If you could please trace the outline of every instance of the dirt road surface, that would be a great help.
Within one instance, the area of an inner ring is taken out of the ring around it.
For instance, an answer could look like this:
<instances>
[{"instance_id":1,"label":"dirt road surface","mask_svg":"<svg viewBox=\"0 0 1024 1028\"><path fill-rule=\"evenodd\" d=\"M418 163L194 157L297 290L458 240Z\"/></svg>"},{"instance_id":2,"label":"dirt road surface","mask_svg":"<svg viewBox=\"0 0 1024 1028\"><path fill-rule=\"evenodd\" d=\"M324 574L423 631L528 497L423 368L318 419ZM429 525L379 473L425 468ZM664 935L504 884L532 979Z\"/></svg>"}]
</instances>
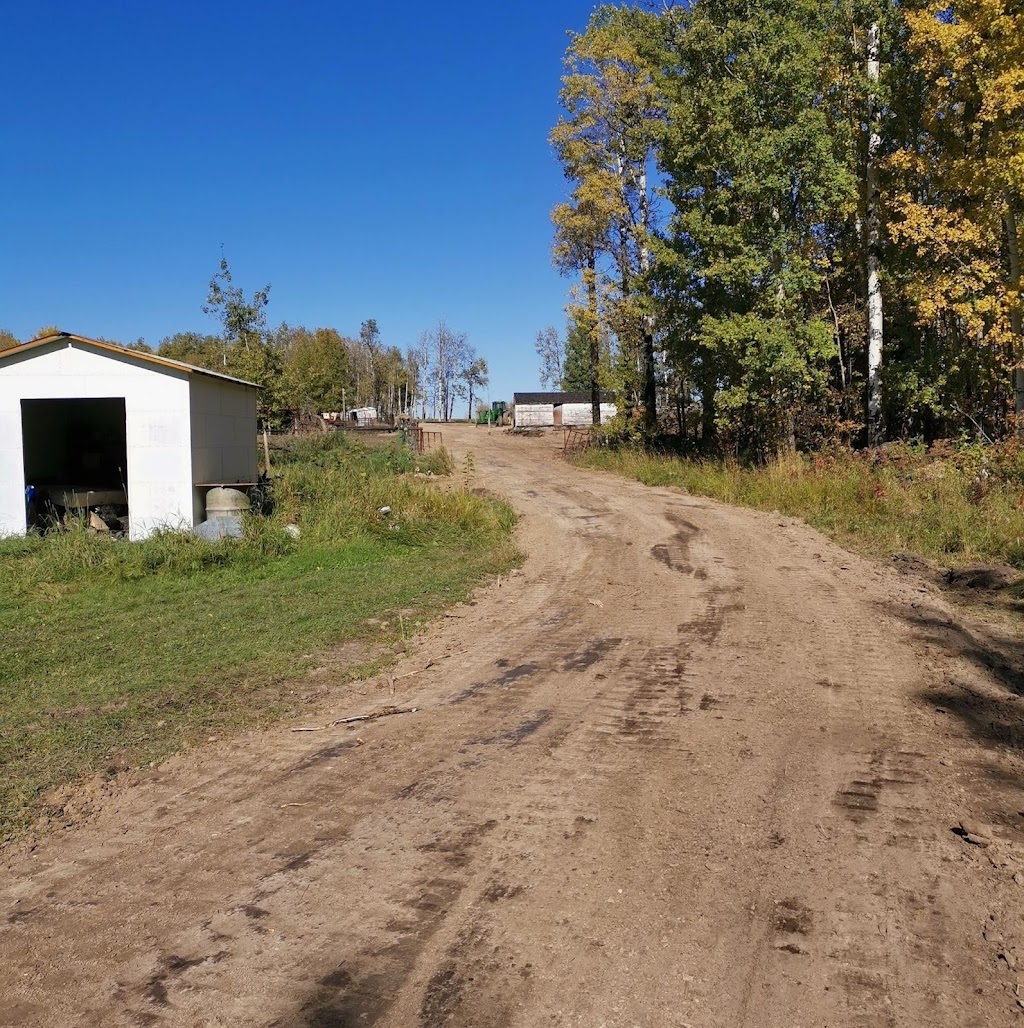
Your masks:
<instances>
[{"instance_id":1,"label":"dirt road surface","mask_svg":"<svg viewBox=\"0 0 1024 1028\"><path fill-rule=\"evenodd\" d=\"M461 464L471 451L474 486L507 496L520 512L524 567L430 630L394 672L400 677L394 698L369 683L339 688L323 718L336 718L392 702L418 712L305 734L285 725L174 759L116 792L89 822L9 856L0 890L0 1023L7 1026L273 1026L279 1028L578 1026L582 1028L777 1028L1009 1025L1024 1016L1024 861L1024 730L1019 645L963 620L917 580L846 554L799 523L567 467L551 443L468 427L444 431Z\"/></svg>"}]
</instances>

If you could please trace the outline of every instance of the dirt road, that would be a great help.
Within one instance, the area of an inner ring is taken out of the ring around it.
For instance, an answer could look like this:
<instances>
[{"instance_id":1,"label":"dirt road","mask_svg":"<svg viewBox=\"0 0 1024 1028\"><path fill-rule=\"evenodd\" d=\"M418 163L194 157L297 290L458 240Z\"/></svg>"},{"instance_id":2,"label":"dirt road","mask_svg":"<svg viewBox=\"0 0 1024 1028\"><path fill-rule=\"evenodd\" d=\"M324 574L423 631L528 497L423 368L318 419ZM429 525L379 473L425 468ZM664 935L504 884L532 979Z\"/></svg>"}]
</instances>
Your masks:
<instances>
[{"instance_id":1,"label":"dirt road","mask_svg":"<svg viewBox=\"0 0 1024 1028\"><path fill-rule=\"evenodd\" d=\"M314 733L295 733L287 725L170 761L114 796L90 822L10 857L0 890L0 1023L9 1026L272 1026L276 1028L572 1026L583 1028L783 1028L1010 1024L1024 1014L1024 969L1024 781L1020 649L963 624L921 583L846 554L800 524L567 467L546 442L469 428L444 431L459 460L473 452L475 485L507 496L520 512L524 568L428 632L395 674L433 667L400 681L393 699L367 683L338 692L331 718L393 702L419 711Z\"/></svg>"}]
</instances>

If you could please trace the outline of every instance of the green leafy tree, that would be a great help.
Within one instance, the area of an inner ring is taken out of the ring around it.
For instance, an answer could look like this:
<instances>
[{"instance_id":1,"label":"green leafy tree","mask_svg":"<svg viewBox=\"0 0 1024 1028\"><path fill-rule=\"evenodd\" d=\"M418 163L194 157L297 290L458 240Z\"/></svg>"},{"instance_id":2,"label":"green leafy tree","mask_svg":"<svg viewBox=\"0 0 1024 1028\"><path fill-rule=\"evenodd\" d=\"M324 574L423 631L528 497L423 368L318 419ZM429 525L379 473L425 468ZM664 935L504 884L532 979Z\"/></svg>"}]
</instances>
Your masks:
<instances>
[{"instance_id":1,"label":"green leafy tree","mask_svg":"<svg viewBox=\"0 0 1024 1028\"><path fill-rule=\"evenodd\" d=\"M262 391L262 407L272 406L277 378L280 372L280 359L270 346L267 336L266 310L269 300L270 285L255 291L250 300L239 286L234 285L228 261L222 256L218 270L210 280L207 299L202 311L221 323L224 346L222 365L224 370L259 386Z\"/></svg>"},{"instance_id":2,"label":"green leafy tree","mask_svg":"<svg viewBox=\"0 0 1024 1028\"><path fill-rule=\"evenodd\" d=\"M348 397L353 395L354 386L350 350L354 343L345 340L337 330L332 328L318 328L311 332L303 328L290 330L291 339L284 353L281 393L287 406L304 414L343 410Z\"/></svg>"},{"instance_id":3,"label":"green leafy tree","mask_svg":"<svg viewBox=\"0 0 1024 1028\"><path fill-rule=\"evenodd\" d=\"M251 299L247 299L242 289L234 284L228 261L222 256L218 270L211 278L206 302L202 308L203 312L220 322L224 338L230 346L239 345L248 349L255 349L267 344L266 333L266 310L269 300L270 284L254 292Z\"/></svg>"},{"instance_id":4,"label":"green leafy tree","mask_svg":"<svg viewBox=\"0 0 1024 1028\"><path fill-rule=\"evenodd\" d=\"M674 211L660 269L675 326L675 359L689 366L689 379L700 383L707 435L720 430L741 451L765 455L795 443L795 414L826 387L835 344L825 301L824 277L839 232L852 220L857 201L857 182L845 127L832 123L822 97L829 94L828 55L834 29L827 7L813 0L720 0L677 12L671 40L671 73L663 80L668 98L668 129L660 152Z\"/></svg>"},{"instance_id":5,"label":"green leafy tree","mask_svg":"<svg viewBox=\"0 0 1024 1028\"><path fill-rule=\"evenodd\" d=\"M221 323L223 344L222 371L259 386L258 411L263 423L265 457L269 466L269 447L267 433L271 425L280 425L282 417L282 398L280 394L282 357L270 344L267 333L266 308L269 301L270 285L258 290L248 299L240 287L234 285L228 261L222 256L218 270L210 280L207 300L201 309Z\"/></svg>"},{"instance_id":6,"label":"green leafy tree","mask_svg":"<svg viewBox=\"0 0 1024 1028\"><path fill-rule=\"evenodd\" d=\"M157 346L157 355L211 370L223 370L225 362L225 342L221 337L191 332L181 332L164 338Z\"/></svg>"},{"instance_id":7,"label":"green leafy tree","mask_svg":"<svg viewBox=\"0 0 1024 1028\"><path fill-rule=\"evenodd\" d=\"M474 397L489 384L489 370L486 360L482 357L477 357L468 363L459 374L462 383L464 394L468 397L467 419L471 419L474 406Z\"/></svg>"},{"instance_id":8,"label":"green leafy tree","mask_svg":"<svg viewBox=\"0 0 1024 1028\"><path fill-rule=\"evenodd\" d=\"M564 360L562 377L558 385L561 389L578 392L591 390L594 369L599 391L614 388L610 359L610 347L608 333L599 326L596 342L589 327L589 321L570 317L567 323L564 347Z\"/></svg>"},{"instance_id":9,"label":"green leafy tree","mask_svg":"<svg viewBox=\"0 0 1024 1028\"><path fill-rule=\"evenodd\" d=\"M563 389L571 391L583 391L591 388L593 376L594 363L591 351L591 334L586 324L581 324L579 320L571 318L568 323L565 344L565 352L562 378L560 383ZM597 365L597 380L600 388L600 350Z\"/></svg>"},{"instance_id":10,"label":"green leafy tree","mask_svg":"<svg viewBox=\"0 0 1024 1028\"><path fill-rule=\"evenodd\" d=\"M585 33L574 35L565 59L566 71L560 98L566 113L550 135L567 177L574 185L570 200L557 206L552 214L556 225L555 261L562 268L579 270L587 302L570 306L570 319L586 325L590 334L591 386L594 421L599 421L599 367L602 327L614 333L619 348L622 397L642 411L648 432L655 431L657 416L655 338L655 311L649 286L653 268L654 212L650 182L656 144L664 129L663 94L657 82L661 44L661 23L655 14L634 8L603 5L595 11Z\"/></svg>"}]
</instances>

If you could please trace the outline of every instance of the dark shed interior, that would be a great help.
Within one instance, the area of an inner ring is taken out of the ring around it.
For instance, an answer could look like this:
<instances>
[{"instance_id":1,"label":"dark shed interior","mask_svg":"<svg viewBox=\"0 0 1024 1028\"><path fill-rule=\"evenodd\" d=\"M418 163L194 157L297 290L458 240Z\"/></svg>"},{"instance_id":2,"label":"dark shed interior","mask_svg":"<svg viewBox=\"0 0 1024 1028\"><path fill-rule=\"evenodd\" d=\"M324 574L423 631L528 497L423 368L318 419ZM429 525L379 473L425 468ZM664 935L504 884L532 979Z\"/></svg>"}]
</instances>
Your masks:
<instances>
[{"instance_id":1,"label":"dark shed interior","mask_svg":"<svg viewBox=\"0 0 1024 1028\"><path fill-rule=\"evenodd\" d=\"M43 486L54 485L100 489L122 489L127 482L126 411L124 398L22 400L23 449L26 485Z\"/></svg>"}]
</instances>

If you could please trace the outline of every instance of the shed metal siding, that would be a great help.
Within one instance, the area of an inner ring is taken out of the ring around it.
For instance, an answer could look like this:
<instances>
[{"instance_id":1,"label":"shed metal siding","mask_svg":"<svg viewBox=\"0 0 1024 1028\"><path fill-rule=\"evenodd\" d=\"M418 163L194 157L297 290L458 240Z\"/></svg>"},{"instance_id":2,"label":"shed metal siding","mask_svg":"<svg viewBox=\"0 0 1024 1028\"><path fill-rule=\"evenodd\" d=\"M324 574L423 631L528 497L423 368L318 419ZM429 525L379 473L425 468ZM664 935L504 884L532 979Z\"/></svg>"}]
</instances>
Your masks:
<instances>
[{"instance_id":1,"label":"shed metal siding","mask_svg":"<svg viewBox=\"0 0 1024 1028\"><path fill-rule=\"evenodd\" d=\"M562 405L562 426L587 426L593 423L591 402L585 403L566 403ZM601 424L609 422L615 416L616 408L613 403L601 402L600 407Z\"/></svg>"},{"instance_id":2,"label":"shed metal siding","mask_svg":"<svg viewBox=\"0 0 1024 1028\"><path fill-rule=\"evenodd\" d=\"M515 427L545 427L554 425L554 405L550 403L532 404L517 403L514 409L514 421Z\"/></svg>"},{"instance_id":3,"label":"shed metal siding","mask_svg":"<svg viewBox=\"0 0 1024 1028\"><path fill-rule=\"evenodd\" d=\"M256 398L256 389L224 379L195 376L190 381L190 411L193 484L226 484L254 482L258 475ZM205 519L205 489L195 489L192 520L197 524Z\"/></svg>"}]
</instances>

